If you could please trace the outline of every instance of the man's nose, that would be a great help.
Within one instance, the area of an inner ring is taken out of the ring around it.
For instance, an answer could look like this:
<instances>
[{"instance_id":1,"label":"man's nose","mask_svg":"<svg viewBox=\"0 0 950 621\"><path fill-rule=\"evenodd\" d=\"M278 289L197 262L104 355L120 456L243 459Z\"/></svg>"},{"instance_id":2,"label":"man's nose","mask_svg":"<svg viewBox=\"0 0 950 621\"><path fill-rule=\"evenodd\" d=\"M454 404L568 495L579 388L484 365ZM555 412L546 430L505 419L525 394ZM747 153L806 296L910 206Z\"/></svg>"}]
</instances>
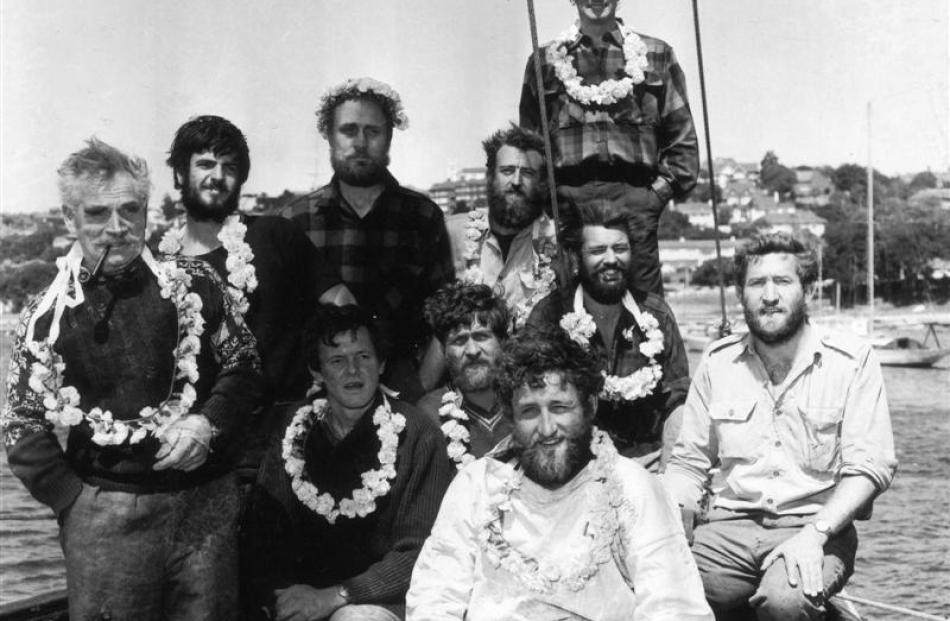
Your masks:
<instances>
[{"instance_id":1,"label":"man's nose","mask_svg":"<svg viewBox=\"0 0 950 621\"><path fill-rule=\"evenodd\" d=\"M773 281L767 281L763 289L763 299L771 301L772 300L777 300L778 296L778 290Z\"/></svg>"},{"instance_id":2,"label":"man's nose","mask_svg":"<svg viewBox=\"0 0 950 621\"><path fill-rule=\"evenodd\" d=\"M359 362L356 358L352 358L347 361L346 369L346 373L350 375L357 375L359 372L360 366Z\"/></svg>"},{"instance_id":3,"label":"man's nose","mask_svg":"<svg viewBox=\"0 0 950 621\"><path fill-rule=\"evenodd\" d=\"M480 354L480 349L474 339L468 339L464 347L463 352L466 355L472 357L476 357Z\"/></svg>"},{"instance_id":4,"label":"man's nose","mask_svg":"<svg viewBox=\"0 0 950 621\"><path fill-rule=\"evenodd\" d=\"M617 262L617 257L613 250L608 247L605 251L603 261L603 263L612 264Z\"/></svg>"},{"instance_id":5,"label":"man's nose","mask_svg":"<svg viewBox=\"0 0 950 621\"><path fill-rule=\"evenodd\" d=\"M516 168L510 177L510 183L514 186L519 186L522 184L523 178L522 174L520 170Z\"/></svg>"},{"instance_id":6,"label":"man's nose","mask_svg":"<svg viewBox=\"0 0 950 621\"><path fill-rule=\"evenodd\" d=\"M543 411L541 414L538 429L539 435L543 438L549 438L555 435L557 428L553 414L548 411Z\"/></svg>"},{"instance_id":7,"label":"man's nose","mask_svg":"<svg viewBox=\"0 0 950 621\"><path fill-rule=\"evenodd\" d=\"M128 228L127 223L120 216L118 210L113 210L108 221L106 229L107 232L114 235L120 235L125 233Z\"/></svg>"},{"instance_id":8,"label":"man's nose","mask_svg":"<svg viewBox=\"0 0 950 621\"><path fill-rule=\"evenodd\" d=\"M223 179L224 175L222 166L218 165L219 166L215 166L209 170L209 175L211 179L215 180L219 180Z\"/></svg>"}]
</instances>

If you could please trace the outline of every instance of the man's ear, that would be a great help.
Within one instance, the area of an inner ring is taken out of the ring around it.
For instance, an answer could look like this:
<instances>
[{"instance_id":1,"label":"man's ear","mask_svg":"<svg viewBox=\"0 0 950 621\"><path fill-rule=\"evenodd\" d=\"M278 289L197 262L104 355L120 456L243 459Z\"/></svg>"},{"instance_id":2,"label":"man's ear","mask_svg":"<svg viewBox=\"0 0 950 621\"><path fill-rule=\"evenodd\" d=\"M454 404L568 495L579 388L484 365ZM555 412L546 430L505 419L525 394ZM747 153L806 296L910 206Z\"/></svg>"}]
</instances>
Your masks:
<instances>
[{"instance_id":1,"label":"man's ear","mask_svg":"<svg viewBox=\"0 0 950 621\"><path fill-rule=\"evenodd\" d=\"M591 395L588 399L588 409L585 417L588 421L592 421L596 414L599 402L598 395Z\"/></svg>"},{"instance_id":2,"label":"man's ear","mask_svg":"<svg viewBox=\"0 0 950 621\"><path fill-rule=\"evenodd\" d=\"M380 378L385 372L386 366L386 360L382 360L380 361L379 370L379 374Z\"/></svg>"},{"instance_id":3,"label":"man's ear","mask_svg":"<svg viewBox=\"0 0 950 621\"><path fill-rule=\"evenodd\" d=\"M77 229L75 219L75 209L63 203L62 207L62 211L64 222L69 233L74 235L77 233Z\"/></svg>"},{"instance_id":4,"label":"man's ear","mask_svg":"<svg viewBox=\"0 0 950 621\"><path fill-rule=\"evenodd\" d=\"M184 187L183 177L177 170L173 172L173 176L174 186L176 189L180 189Z\"/></svg>"},{"instance_id":5,"label":"man's ear","mask_svg":"<svg viewBox=\"0 0 950 621\"><path fill-rule=\"evenodd\" d=\"M816 282L805 287L803 293L804 297L804 301L806 305L810 305L816 298L819 284Z\"/></svg>"},{"instance_id":6,"label":"man's ear","mask_svg":"<svg viewBox=\"0 0 950 621\"><path fill-rule=\"evenodd\" d=\"M324 378L320 371L316 370L312 367L308 365L308 370L315 383L322 385L324 382Z\"/></svg>"}]
</instances>

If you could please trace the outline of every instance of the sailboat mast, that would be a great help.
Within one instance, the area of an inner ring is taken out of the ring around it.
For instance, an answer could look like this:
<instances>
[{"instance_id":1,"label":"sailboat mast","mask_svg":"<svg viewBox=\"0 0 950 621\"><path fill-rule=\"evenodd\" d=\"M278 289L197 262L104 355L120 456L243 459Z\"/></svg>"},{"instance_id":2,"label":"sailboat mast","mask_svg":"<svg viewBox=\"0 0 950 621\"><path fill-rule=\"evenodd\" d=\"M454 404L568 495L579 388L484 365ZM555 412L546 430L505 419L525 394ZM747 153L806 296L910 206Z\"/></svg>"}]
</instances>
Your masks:
<instances>
[{"instance_id":1,"label":"sailboat mast","mask_svg":"<svg viewBox=\"0 0 950 621\"><path fill-rule=\"evenodd\" d=\"M868 100L867 107L867 283L869 320L868 327L869 335L873 335L874 307L874 208L873 204L874 192L871 136L872 132L871 127L872 111L871 102Z\"/></svg>"}]
</instances>

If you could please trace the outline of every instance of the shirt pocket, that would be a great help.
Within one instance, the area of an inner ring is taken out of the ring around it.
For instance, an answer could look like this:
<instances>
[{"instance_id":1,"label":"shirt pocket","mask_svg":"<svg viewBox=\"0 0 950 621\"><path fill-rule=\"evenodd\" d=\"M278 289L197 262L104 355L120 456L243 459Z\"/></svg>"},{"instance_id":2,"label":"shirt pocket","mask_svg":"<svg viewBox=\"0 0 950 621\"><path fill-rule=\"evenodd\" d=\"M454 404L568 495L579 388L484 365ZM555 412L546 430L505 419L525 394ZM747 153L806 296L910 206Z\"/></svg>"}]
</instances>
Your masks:
<instances>
[{"instance_id":1,"label":"shirt pocket","mask_svg":"<svg viewBox=\"0 0 950 621\"><path fill-rule=\"evenodd\" d=\"M840 443L839 438L843 407L839 406L798 406L805 434L805 452L803 466L813 471L826 472L833 471L840 459Z\"/></svg>"},{"instance_id":2,"label":"shirt pocket","mask_svg":"<svg viewBox=\"0 0 950 621\"><path fill-rule=\"evenodd\" d=\"M718 442L720 458L724 461L730 459L740 459L753 453L749 444L752 435L748 422L756 404L755 399L737 399L710 403L709 413Z\"/></svg>"}]
</instances>

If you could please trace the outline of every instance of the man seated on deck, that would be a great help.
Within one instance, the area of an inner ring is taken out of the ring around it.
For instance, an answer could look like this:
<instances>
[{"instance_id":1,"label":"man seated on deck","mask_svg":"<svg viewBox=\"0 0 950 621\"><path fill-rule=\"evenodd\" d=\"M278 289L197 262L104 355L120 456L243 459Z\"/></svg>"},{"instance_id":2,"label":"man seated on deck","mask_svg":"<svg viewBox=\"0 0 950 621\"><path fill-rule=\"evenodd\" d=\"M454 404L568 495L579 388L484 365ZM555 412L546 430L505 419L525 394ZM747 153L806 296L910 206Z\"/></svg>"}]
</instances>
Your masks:
<instances>
[{"instance_id":1,"label":"man seated on deck","mask_svg":"<svg viewBox=\"0 0 950 621\"><path fill-rule=\"evenodd\" d=\"M626 205L635 222L633 242L633 282L637 288L663 296L658 247L658 224L663 209L672 198L684 196L694 187L699 167L698 144L686 92L686 79L672 48L662 40L638 33L616 16L619 0L571 0L577 11L577 24L540 50L543 90L541 104L546 108L548 127L542 127L535 67L535 55L530 56L525 72L519 109L521 125L534 131L550 133L556 182L560 193L569 194L580 201L606 191L623 192Z\"/></svg>"},{"instance_id":2,"label":"man seated on deck","mask_svg":"<svg viewBox=\"0 0 950 621\"><path fill-rule=\"evenodd\" d=\"M36 499L52 508L60 524L71 619L234 619L237 613L237 518L239 501L233 471L239 429L259 397L260 369L253 339L216 273L201 260L183 257L157 261L144 244L149 185L146 163L93 138L63 163L58 175L65 221L78 240L57 263L59 272L52 284L25 308L12 355L2 427L10 467ZM53 422L71 426L64 454L53 430Z\"/></svg>"},{"instance_id":3,"label":"man seated on deck","mask_svg":"<svg viewBox=\"0 0 950 621\"><path fill-rule=\"evenodd\" d=\"M436 346L427 333L422 313L424 299L455 278L443 213L427 196L400 185L388 170L394 129L405 130L409 124L399 96L391 86L368 77L348 80L328 90L319 102L317 128L330 145L330 159L334 174L329 184L287 206L282 214L303 230L317 249L322 262L332 268L361 305L376 316L382 338L392 352L387 365L386 383L413 403L437 385L442 370L435 356Z\"/></svg>"},{"instance_id":4,"label":"man seated on deck","mask_svg":"<svg viewBox=\"0 0 950 621\"><path fill-rule=\"evenodd\" d=\"M869 345L852 336L815 327L807 321L807 302L814 289L817 274L815 253L789 234L760 234L735 254L736 285L749 333L729 336L710 345L704 354L688 395L681 428L664 478L682 508L687 533L691 529L711 468L721 469L713 481L709 512L695 529L692 549L704 581L707 597L720 619L736 618L751 605L759 619L824 619L824 601L843 587L852 571L858 539L852 521L868 514L871 501L891 483L896 464L888 406L880 368Z\"/></svg>"},{"instance_id":5,"label":"man seated on deck","mask_svg":"<svg viewBox=\"0 0 950 621\"><path fill-rule=\"evenodd\" d=\"M500 406L514 427L510 439L459 472L447 491L434 527L418 559L407 598L408 618L422 621L455 620L485 621L489 620L588 619L713 620L675 508L657 479L633 461L619 455L608 435L592 426L598 396L604 381L594 357L560 331L536 331L530 327L507 342L494 383Z\"/></svg>"},{"instance_id":6,"label":"man seated on deck","mask_svg":"<svg viewBox=\"0 0 950 621\"><path fill-rule=\"evenodd\" d=\"M582 202L562 201L563 243L577 265L579 280L576 287L555 291L537 305L528 320L529 325L563 328L577 342L593 353L606 377L605 387L601 393L596 421L610 435L622 454L653 470L672 444L689 384L687 356L673 312L660 296L636 289L633 283L636 259L632 249L635 221L629 214L628 197L624 191L616 191Z\"/></svg>"},{"instance_id":7,"label":"man seated on deck","mask_svg":"<svg viewBox=\"0 0 950 621\"><path fill-rule=\"evenodd\" d=\"M247 428L244 453L239 470L243 483L252 484L268 438L280 422L270 411L271 405L302 400L311 382L303 360L300 336L306 319L315 311L319 300L329 302L339 297L352 303L352 297L333 272L321 267L316 251L302 231L284 218L269 216L251 217L237 213L242 186L250 171L249 149L243 134L234 124L219 116L205 115L191 119L178 129L170 149L167 164L172 167L175 187L180 189L185 215L183 225L169 228L158 247L163 253L198 257L210 263L227 283L256 340L266 381L262 410Z\"/></svg>"},{"instance_id":8,"label":"man seated on deck","mask_svg":"<svg viewBox=\"0 0 950 621\"><path fill-rule=\"evenodd\" d=\"M497 131L482 143L486 156L487 209L480 208L447 217L446 226L450 236L457 277L465 282L489 285L502 297L515 317L517 325L522 325L535 304L557 284L552 264L557 244L553 220L543 211L548 191L545 176L543 139L534 132L512 125L509 129Z\"/></svg>"},{"instance_id":9,"label":"man seated on deck","mask_svg":"<svg viewBox=\"0 0 950 621\"><path fill-rule=\"evenodd\" d=\"M503 343L507 340L511 317L504 301L493 293L488 286L456 282L445 287L426 300L425 313L427 323L441 344L449 370L450 384L429 393L418 402L417 407L441 426L448 442L448 455L459 468L484 455L511 431L511 422L496 406L495 392L491 384L491 375L497 363Z\"/></svg>"},{"instance_id":10,"label":"man seated on deck","mask_svg":"<svg viewBox=\"0 0 950 621\"><path fill-rule=\"evenodd\" d=\"M242 536L242 572L246 594L255 602L249 609L268 608L278 619L397 620L404 617L404 599L415 560L435 518L443 494L454 470L446 456L444 440L437 426L410 405L384 395L378 381L384 365L371 315L356 306L328 307L308 322L304 335L305 352L317 381L325 386L327 398L287 410L286 429L265 458L257 485L252 490Z\"/></svg>"}]
</instances>

